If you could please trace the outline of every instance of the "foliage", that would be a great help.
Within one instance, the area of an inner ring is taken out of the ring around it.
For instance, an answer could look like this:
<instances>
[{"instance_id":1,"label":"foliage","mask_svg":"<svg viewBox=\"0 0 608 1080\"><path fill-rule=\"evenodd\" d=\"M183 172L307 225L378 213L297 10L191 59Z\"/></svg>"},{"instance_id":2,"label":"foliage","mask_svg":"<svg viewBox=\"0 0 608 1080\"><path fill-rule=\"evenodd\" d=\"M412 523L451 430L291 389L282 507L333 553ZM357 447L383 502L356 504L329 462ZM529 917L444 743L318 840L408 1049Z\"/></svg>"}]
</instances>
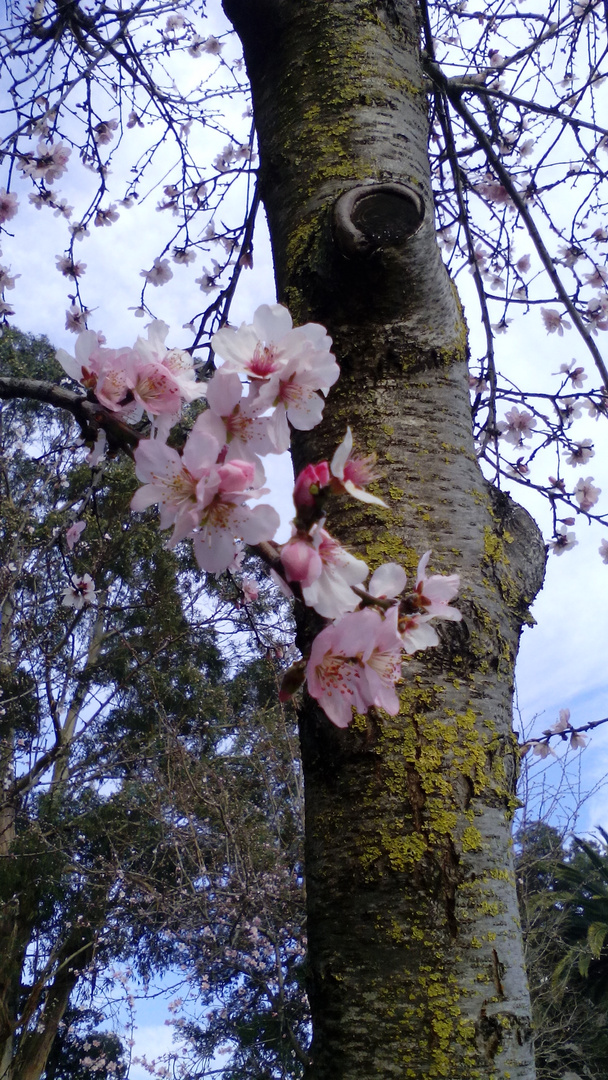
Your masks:
<instances>
[{"instance_id":1,"label":"foliage","mask_svg":"<svg viewBox=\"0 0 608 1080\"><path fill-rule=\"evenodd\" d=\"M241 676L230 677L230 657L275 655L284 637L279 615L271 615L263 595L228 623L225 614L241 594L230 576L207 590L195 574L189 551L166 552L151 514L127 520L127 507L135 485L131 463L122 459L90 470L71 423L52 410L12 401L2 411L2 566L3 669L2 728L3 809L0 942L2 950L2 1037L5 1053L12 1036L16 1075L27 1077L30 1060L59 1028L69 998L75 1008L94 987L117 988L110 967L132 956L141 977L178 959L184 894L200 894L213 913L196 923L198 933L219 933L213 952L219 967L232 930L219 931L222 903L232 896L231 859L237 860L238 895L245 895L253 872L244 838L231 847L226 831L231 814L263 853L260 873L276 872L274 851L280 837L291 849L285 888L299 898L301 865L289 807L281 807L281 785L291 782L296 756L291 732L287 759L278 754L284 774L276 790L270 779L278 751L268 742L257 764L243 718L253 721L257 705L253 693L245 701ZM14 332L0 341L2 371L55 378L58 374L49 344ZM61 600L72 579L87 571L96 583L95 601L80 608L66 607ZM87 525L71 552L66 544L66 530L76 517ZM274 694L277 679L270 659L254 663L271 665L266 677ZM257 638L246 632L253 612L259 625ZM182 787L182 806L173 796L177 775ZM287 919L282 940L295 941ZM262 715L270 690L256 700ZM195 796L189 787L213 781Z\"/></svg>"},{"instance_id":2,"label":"foliage","mask_svg":"<svg viewBox=\"0 0 608 1080\"><path fill-rule=\"evenodd\" d=\"M565 847L561 836L555 828L540 821L529 825L516 836L519 852L517 863L518 887L535 1028L536 1063L539 1080L563 1080L564 1075L590 1080L604 1080L608 1055L608 1019L605 1006L605 981L606 961L601 949L593 954L595 920L605 906L605 857L587 843Z\"/></svg>"}]
</instances>

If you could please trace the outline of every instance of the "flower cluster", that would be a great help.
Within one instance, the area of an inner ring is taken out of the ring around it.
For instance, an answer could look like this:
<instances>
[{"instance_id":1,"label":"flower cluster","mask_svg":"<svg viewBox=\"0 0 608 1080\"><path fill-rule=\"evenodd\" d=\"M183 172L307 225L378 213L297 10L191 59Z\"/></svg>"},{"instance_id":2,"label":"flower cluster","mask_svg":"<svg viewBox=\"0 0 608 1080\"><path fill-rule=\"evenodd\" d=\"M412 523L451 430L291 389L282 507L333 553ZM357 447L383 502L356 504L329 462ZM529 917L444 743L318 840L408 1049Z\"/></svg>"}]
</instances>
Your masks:
<instances>
[{"instance_id":1,"label":"flower cluster","mask_svg":"<svg viewBox=\"0 0 608 1080\"><path fill-rule=\"evenodd\" d=\"M108 349L95 332L86 330L77 337L74 357L59 349L57 356L67 373L82 384L103 406L129 421L139 421L145 410L152 422L152 438L140 439L134 454L137 478L142 482L130 505L135 512L159 505L161 529L172 529L168 548L191 537L198 565L210 574L238 568L241 543L270 544L280 523L278 513L268 504L249 505L266 493L263 457L284 452L290 445L290 428L308 431L321 421L327 392L340 376L326 328L313 323L294 328L288 309L278 304L258 307L251 324L218 330L211 342L219 367L207 385L196 381L191 355L165 346L168 327L158 320L149 325L147 339L139 337L132 348ZM426 576L430 551L420 560L416 581L408 594L404 569L392 562L378 568L364 589L370 570L364 561L347 551L325 528L328 495L344 495L384 508L383 500L366 489L378 477L373 456L356 456L351 428L330 460L307 466L297 477L294 490L295 515L290 540L281 546L271 545L280 586L331 622L315 637L305 671L303 662L287 678L282 696L288 697L306 676L309 690L335 725L346 728L354 714L375 706L395 715L399 708L396 690L403 656L439 644L433 619L460 620L461 614L449 604L458 590L458 576ZM196 420L180 452L167 444L168 431L178 418L183 403L205 396L207 407ZM78 607L94 601L94 591L84 579L69 590L63 603ZM66 538L70 550L77 541L84 524L75 523Z\"/></svg>"}]
</instances>

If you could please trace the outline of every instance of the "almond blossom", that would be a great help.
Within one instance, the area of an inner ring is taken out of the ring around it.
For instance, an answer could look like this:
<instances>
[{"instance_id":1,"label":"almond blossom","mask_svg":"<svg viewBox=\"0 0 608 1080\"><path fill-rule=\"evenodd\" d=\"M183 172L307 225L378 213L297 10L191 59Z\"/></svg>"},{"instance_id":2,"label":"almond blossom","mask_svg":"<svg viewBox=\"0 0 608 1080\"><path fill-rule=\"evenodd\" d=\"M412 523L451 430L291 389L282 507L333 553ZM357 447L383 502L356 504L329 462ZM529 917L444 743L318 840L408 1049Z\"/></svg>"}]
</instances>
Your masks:
<instances>
[{"instance_id":1,"label":"almond blossom","mask_svg":"<svg viewBox=\"0 0 608 1080\"><path fill-rule=\"evenodd\" d=\"M138 335L130 357L128 383L136 399L152 415L163 413L179 414L182 402L190 402L204 395L205 383L197 382L191 355L182 349L167 349L165 342L170 327L161 320L154 320L147 328L147 338Z\"/></svg>"},{"instance_id":2,"label":"almond blossom","mask_svg":"<svg viewBox=\"0 0 608 1080\"><path fill-rule=\"evenodd\" d=\"M69 550L73 550L75 544L79 539L81 534L86 527L86 523L83 521L79 521L72 524L66 531L66 542Z\"/></svg>"},{"instance_id":3,"label":"almond blossom","mask_svg":"<svg viewBox=\"0 0 608 1080\"><path fill-rule=\"evenodd\" d=\"M375 456L359 457L352 456L353 438L351 428L347 427L345 438L335 452L330 465L331 474L338 483L338 489L342 489L358 500L366 503L386 507L386 502L366 491L364 487L380 475L374 470Z\"/></svg>"},{"instance_id":4,"label":"almond blossom","mask_svg":"<svg viewBox=\"0 0 608 1080\"><path fill-rule=\"evenodd\" d=\"M118 128L118 122L115 118L111 120L99 122L93 129L93 138L98 145L104 145L110 143L113 139L115 130Z\"/></svg>"},{"instance_id":5,"label":"almond blossom","mask_svg":"<svg viewBox=\"0 0 608 1080\"><path fill-rule=\"evenodd\" d=\"M274 411L269 428L269 433L277 452L283 452L289 448L291 438L288 422L297 430L310 430L321 422L325 401L320 392L327 389L339 378L339 369L331 353L322 353L320 362L311 367L307 358L295 358L288 362L282 370L270 378L259 390L258 397L261 408L273 407Z\"/></svg>"},{"instance_id":6,"label":"almond blossom","mask_svg":"<svg viewBox=\"0 0 608 1080\"><path fill-rule=\"evenodd\" d=\"M3 289L11 290L15 288L16 279L21 276L20 274L12 275L9 272L9 268L0 265L0 290L5 290Z\"/></svg>"},{"instance_id":7,"label":"almond blossom","mask_svg":"<svg viewBox=\"0 0 608 1080\"><path fill-rule=\"evenodd\" d=\"M356 608L360 599L350 586L360 586L368 576L369 571L365 562L352 555L335 540L320 526L315 526L311 531L310 542L320 557L321 563L321 571L316 579L309 584L303 586L302 591L305 602L325 618L335 619Z\"/></svg>"},{"instance_id":8,"label":"almond blossom","mask_svg":"<svg viewBox=\"0 0 608 1080\"><path fill-rule=\"evenodd\" d=\"M557 332L559 337L563 336L564 328L571 329L571 323L566 320L560 313L552 309L548 309L541 307L540 311L546 329L549 334Z\"/></svg>"},{"instance_id":9,"label":"almond blossom","mask_svg":"<svg viewBox=\"0 0 608 1080\"><path fill-rule=\"evenodd\" d=\"M75 262L70 256L56 256L56 267L64 276L73 278L75 280L83 276L87 265L81 262Z\"/></svg>"},{"instance_id":10,"label":"almond blossom","mask_svg":"<svg viewBox=\"0 0 608 1080\"><path fill-rule=\"evenodd\" d=\"M602 539L600 546L598 550L603 562L608 565L608 540Z\"/></svg>"},{"instance_id":11,"label":"almond blossom","mask_svg":"<svg viewBox=\"0 0 608 1080\"><path fill-rule=\"evenodd\" d=\"M286 543L281 550L281 560L285 572L285 576L288 582L297 582L308 589L320 576L323 571L323 563L318 551L308 537L295 532L291 540Z\"/></svg>"},{"instance_id":12,"label":"almond blossom","mask_svg":"<svg viewBox=\"0 0 608 1080\"><path fill-rule=\"evenodd\" d=\"M221 573L231 565L238 551L238 539L248 544L258 544L273 538L280 524L280 517L274 508L267 504L258 505L253 508L244 505L246 499L259 497L264 491L250 489L253 478L253 468L250 463L234 461L218 467L219 489L205 509L194 537L194 553L200 567L210 573Z\"/></svg>"},{"instance_id":13,"label":"almond blossom","mask_svg":"<svg viewBox=\"0 0 608 1080\"><path fill-rule=\"evenodd\" d=\"M115 204L112 204L106 208L99 208L96 213L94 221L95 227L109 227L118 220L120 216L116 209Z\"/></svg>"},{"instance_id":14,"label":"almond blossom","mask_svg":"<svg viewBox=\"0 0 608 1080\"><path fill-rule=\"evenodd\" d=\"M94 392L99 402L107 408L115 412L130 413L135 412L135 404L129 394L127 371L131 350L126 348L115 350L107 349L100 346L98 336L94 331L86 330L77 337L75 345L75 357L70 356L64 349L58 349L56 353L57 359L69 376L82 384L86 389Z\"/></svg>"},{"instance_id":15,"label":"almond blossom","mask_svg":"<svg viewBox=\"0 0 608 1080\"><path fill-rule=\"evenodd\" d=\"M569 363L561 363L558 374L565 374L571 380L573 387L578 389L582 388L583 382L586 381L587 377L582 366L577 366L575 358Z\"/></svg>"},{"instance_id":16,"label":"almond blossom","mask_svg":"<svg viewBox=\"0 0 608 1080\"><path fill-rule=\"evenodd\" d=\"M174 529L170 542L172 546L190 532L198 523L204 506L213 496L219 488L219 476L215 467L220 447L218 441L207 433L192 431L185 444L182 455L159 439L140 440L134 454L136 476L145 484L135 492L131 502L131 509L141 511L156 503L160 505L160 529L166 529L173 525Z\"/></svg>"},{"instance_id":17,"label":"almond blossom","mask_svg":"<svg viewBox=\"0 0 608 1080\"><path fill-rule=\"evenodd\" d=\"M164 285L173 278L173 273L170 267L168 259L161 259L158 257L154 259L153 266L150 270L142 270L139 275L144 277L147 283L157 287Z\"/></svg>"},{"instance_id":18,"label":"almond blossom","mask_svg":"<svg viewBox=\"0 0 608 1080\"><path fill-rule=\"evenodd\" d=\"M574 497L579 504L582 511L587 511L597 503L602 490L592 484L593 477L588 477L579 479L574 490Z\"/></svg>"},{"instance_id":19,"label":"almond blossom","mask_svg":"<svg viewBox=\"0 0 608 1080\"><path fill-rule=\"evenodd\" d=\"M574 443L570 446L570 452L568 457L566 457L566 463L575 466L586 464L595 454L593 447L593 442L589 437L580 442Z\"/></svg>"},{"instance_id":20,"label":"almond blossom","mask_svg":"<svg viewBox=\"0 0 608 1080\"><path fill-rule=\"evenodd\" d=\"M209 409L198 417L194 427L198 430L207 431L217 439L220 445L226 447L225 460L239 459L253 463L255 468L254 482L258 485L264 483L264 469L259 456L277 452L268 434L269 418L259 416L260 409L257 401L243 396L243 386L237 373L224 373L221 368L207 384L206 395Z\"/></svg>"},{"instance_id":21,"label":"almond blossom","mask_svg":"<svg viewBox=\"0 0 608 1080\"><path fill-rule=\"evenodd\" d=\"M283 305L260 305L254 314L252 324L242 324L238 330L225 326L214 335L211 342L214 351L224 362L221 368L226 372L236 372L248 375L250 379L265 380L282 371L291 360L298 359L305 360L307 369L326 369L331 342L323 326L310 323L294 329L290 312Z\"/></svg>"},{"instance_id":22,"label":"almond blossom","mask_svg":"<svg viewBox=\"0 0 608 1080\"><path fill-rule=\"evenodd\" d=\"M35 158L32 154L22 159L21 166L24 175L28 175L35 179L42 179L49 185L61 177L66 170L69 157L72 149L66 144L62 142L54 144L41 140L37 145Z\"/></svg>"},{"instance_id":23,"label":"almond blossom","mask_svg":"<svg viewBox=\"0 0 608 1080\"><path fill-rule=\"evenodd\" d=\"M12 219L18 212L18 197L13 193L8 192L3 186L0 190L0 224L4 224L7 221Z\"/></svg>"},{"instance_id":24,"label":"almond blossom","mask_svg":"<svg viewBox=\"0 0 608 1080\"><path fill-rule=\"evenodd\" d=\"M556 534L556 538L552 541L548 545L554 554L558 556L562 555L565 551L569 550L578 544L576 537L574 532L569 532L565 525L561 525Z\"/></svg>"},{"instance_id":25,"label":"almond blossom","mask_svg":"<svg viewBox=\"0 0 608 1080\"><path fill-rule=\"evenodd\" d=\"M505 415L505 420L497 422L497 428L499 432L506 441L514 445L520 445L523 440L532 436L534 427L536 426L537 421L530 413L525 410L520 411L517 407L513 406Z\"/></svg>"},{"instance_id":26,"label":"almond blossom","mask_svg":"<svg viewBox=\"0 0 608 1080\"><path fill-rule=\"evenodd\" d=\"M158 439L140 441L134 453L137 477L145 483L133 496L131 509L138 511L158 502L161 512L160 529L175 526L167 546L173 547L186 536L193 536L195 555L201 568L212 573L222 572L233 563L237 550L237 538L253 544L273 538L280 521L277 512L267 504L253 508L243 505L247 499L259 497L263 492L252 488L254 469L252 464L236 460L223 465L216 464L220 447L218 441L206 432L192 430L181 455Z\"/></svg>"},{"instance_id":27,"label":"almond blossom","mask_svg":"<svg viewBox=\"0 0 608 1080\"><path fill-rule=\"evenodd\" d=\"M413 601L416 607L425 614L431 617L441 618L451 621L459 621L463 618L461 612L457 609L449 606L449 602L455 597L459 589L460 583L459 574L426 576L426 569L432 553L430 549L420 559L417 570L417 576Z\"/></svg>"},{"instance_id":28,"label":"almond blossom","mask_svg":"<svg viewBox=\"0 0 608 1080\"><path fill-rule=\"evenodd\" d=\"M391 609L386 618L373 609L367 608L347 615L322 631L314 640L306 670L309 694L317 700L330 720L338 727L345 728L350 724L354 712L365 713L372 705L383 709L392 716L399 712L399 702L394 686L401 674L401 645L396 626L396 609Z\"/></svg>"},{"instance_id":29,"label":"almond blossom","mask_svg":"<svg viewBox=\"0 0 608 1080\"><path fill-rule=\"evenodd\" d=\"M70 584L63 589L63 593L62 606L75 608L77 610L81 610L87 604L94 603L96 596L96 592L94 582L89 574L85 574L80 577L73 577Z\"/></svg>"},{"instance_id":30,"label":"almond blossom","mask_svg":"<svg viewBox=\"0 0 608 1080\"><path fill-rule=\"evenodd\" d=\"M438 634L430 622L435 615L419 612L405 612L405 608L417 605L418 593L412 606L412 598L408 597L400 606L397 626L402 648L408 656L418 651L437 646L440 641ZM399 564L389 563L380 566L373 574L368 587L368 594L380 598L396 598L403 593L406 583L405 571Z\"/></svg>"}]
</instances>

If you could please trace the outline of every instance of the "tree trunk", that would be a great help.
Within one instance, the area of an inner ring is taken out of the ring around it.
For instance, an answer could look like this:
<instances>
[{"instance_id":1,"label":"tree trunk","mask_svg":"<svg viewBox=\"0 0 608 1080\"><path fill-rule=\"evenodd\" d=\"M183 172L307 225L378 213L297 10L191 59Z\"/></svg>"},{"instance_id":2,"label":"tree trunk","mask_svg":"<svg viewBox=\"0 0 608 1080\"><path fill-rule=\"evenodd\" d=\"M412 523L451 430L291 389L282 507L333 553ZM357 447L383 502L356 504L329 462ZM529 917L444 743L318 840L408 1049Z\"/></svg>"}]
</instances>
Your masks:
<instances>
[{"instance_id":1,"label":"tree trunk","mask_svg":"<svg viewBox=\"0 0 608 1080\"><path fill-rule=\"evenodd\" d=\"M544 574L544 546L529 516L484 481L474 454L468 389L466 330L457 296L442 263L435 237L427 147L427 102L419 60L419 38L415 0L223 0L244 45L260 147L260 170L273 247L279 298L289 305L296 322L319 321L328 327L343 374L328 398L323 425L295 438L295 467L330 456L350 423L359 452L377 454L383 477L377 488L391 508L330 506L327 528L374 567L385 561L400 561L412 581L420 555L431 547L433 571L460 573L463 622L444 625L441 646L405 663L399 717L373 716L340 732L308 698L300 717L306 790L306 866L313 1045L310 1080L384 1080L389 1077L531 1080L534 1075L529 1006L510 846L516 764L511 722L513 670L521 627Z\"/></svg>"}]
</instances>

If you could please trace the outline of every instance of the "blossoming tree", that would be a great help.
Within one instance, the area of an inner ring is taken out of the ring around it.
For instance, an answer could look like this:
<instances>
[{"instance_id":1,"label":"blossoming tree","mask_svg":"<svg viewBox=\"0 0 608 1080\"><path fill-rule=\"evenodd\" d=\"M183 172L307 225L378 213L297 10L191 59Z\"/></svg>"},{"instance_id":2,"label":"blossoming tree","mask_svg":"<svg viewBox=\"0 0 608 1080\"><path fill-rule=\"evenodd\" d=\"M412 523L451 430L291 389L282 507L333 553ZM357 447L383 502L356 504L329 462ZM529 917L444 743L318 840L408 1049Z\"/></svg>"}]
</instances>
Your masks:
<instances>
[{"instance_id":1,"label":"blossoming tree","mask_svg":"<svg viewBox=\"0 0 608 1080\"><path fill-rule=\"evenodd\" d=\"M598 253L606 239L599 159L608 135L600 123L604 54L596 39L600 6L595 0L546 13L496 0L481 14L458 4L405 0L224 0L223 8L239 34L250 84L259 166L243 224L215 230L220 196L252 171L253 146L235 138L216 155L209 180L192 155L190 126L220 90L179 92L157 75L176 52L212 58L240 90L241 63L226 64L220 37L198 33L189 5L171 11L155 45L136 20L150 17L138 4L124 13L36 8L22 19L16 67L8 68L18 121L8 141L9 176L0 203L3 223L18 221L12 171L35 184L34 204L70 220L72 210L51 186L66 172L71 140L101 182L56 268L74 283L65 325L79 334L74 355L60 351L62 366L88 393L4 380L3 396L28 395L73 409L99 462L105 443L131 449L141 486L131 505L137 511L158 503L172 546L191 536L200 570L216 575L238 564L240 542L251 543L296 600L302 660L287 671L281 696L293 695L305 681L300 717L306 796L306 859L312 1041L307 1067L311 1077L533 1077L532 1040L510 849L516 752L510 724L513 669L521 629L543 577L545 546L533 520L498 486L502 476L543 491L553 508L555 555L573 546L572 513L604 523L593 475L573 482L564 467L587 466L594 454L593 439L571 434L583 408L592 419L605 417L608 374L596 339L608 326L604 267ZM176 213L180 224L147 271L137 315L149 310L148 291L172 280L170 262L187 266L199 247L225 253L196 280L205 296L225 282L216 299L191 319L191 351L166 349L167 327L155 319L132 348L107 347L91 329L73 246L129 208L161 140L138 160L121 205L105 204L112 139L140 126L153 108L180 146L180 163L159 207ZM494 343L516 306L538 307L549 335L576 330L598 374L592 389L580 393L587 372L578 360L561 365L555 391L525 391L497 370ZM280 305L264 305L238 329L225 325L239 272L251 265L253 221L260 198L266 206ZM265 455L285 450L290 440L296 471L294 534L280 549L273 541L277 515L261 498ZM466 265L472 272L486 337L485 354L469 367L465 322L440 250L448 248L454 276ZM207 405L179 450L167 440L181 405L205 394ZM576 209L564 226L552 203L557 186L570 177L577 193ZM67 589L64 602L78 608L94 600L94 582L83 575ZM84 135L74 138L73 88L86 86ZM197 380L191 356L204 343L217 359L206 363ZM514 245L522 226L540 272L530 280L531 256ZM549 452L556 466L547 482L534 471ZM571 92L579 61L584 64L581 91ZM127 89L118 94L115 63ZM193 240L199 213L207 222ZM6 267L4 288L16 285Z\"/></svg>"}]
</instances>

